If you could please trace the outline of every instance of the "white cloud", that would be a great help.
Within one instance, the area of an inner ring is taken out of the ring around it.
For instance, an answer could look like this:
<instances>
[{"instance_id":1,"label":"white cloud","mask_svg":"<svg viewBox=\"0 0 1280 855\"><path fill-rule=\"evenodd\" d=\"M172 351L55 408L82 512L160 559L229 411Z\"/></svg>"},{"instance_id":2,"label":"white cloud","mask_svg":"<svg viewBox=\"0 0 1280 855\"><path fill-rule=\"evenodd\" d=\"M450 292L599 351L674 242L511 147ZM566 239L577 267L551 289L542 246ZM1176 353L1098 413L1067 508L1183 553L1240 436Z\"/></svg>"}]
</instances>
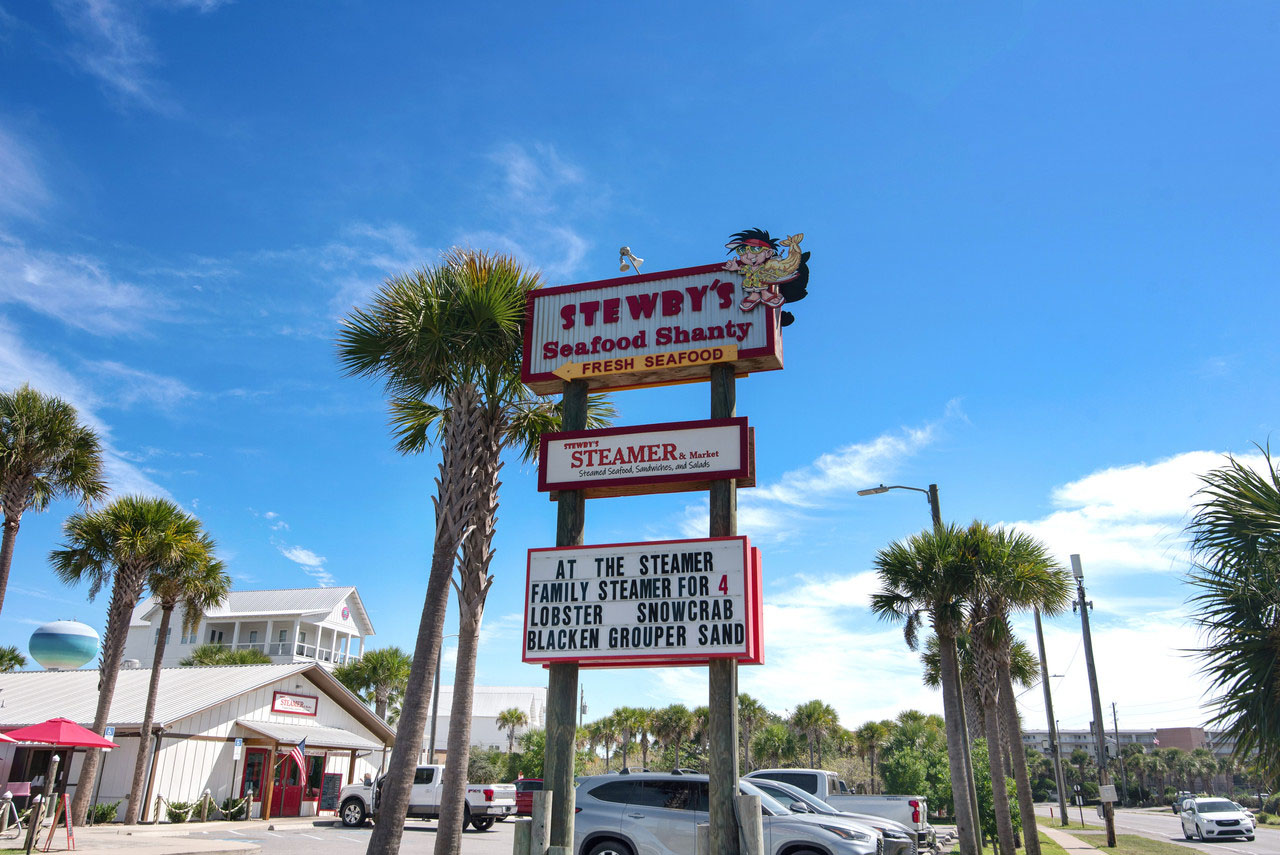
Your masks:
<instances>
[{"instance_id":1,"label":"white cloud","mask_svg":"<svg viewBox=\"0 0 1280 855\"><path fill-rule=\"evenodd\" d=\"M109 489L113 495L137 494L171 497L168 491L156 483L113 443L110 426L95 412L104 404L102 398L48 355L27 347L13 328L0 318L0 387L9 388L28 383L45 394L58 396L75 406L82 421L98 433L103 445L105 474Z\"/></svg>"},{"instance_id":2,"label":"white cloud","mask_svg":"<svg viewBox=\"0 0 1280 855\"><path fill-rule=\"evenodd\" d=\"M19 304L76 328L100 335L111 335L138 331L145 321L166 317L170 306L166 300L131 283L119 281L97 260L88 256L63 254L29 249L16 238L0 233L0 303Z\"/></svg>"},{"instance_id":3,"label":"white cloud","mask_svg":"<svg viewBox=\"0 0 1280 855\"><path fill-rule=\"evenodd\" d=\"M0 215L30 217L49 201L49 194L36 166L35 159L30 150L4 128L0 128Z\"/></svg>"},{"instance_id":4,"label":"white cloud","mask_svg":"<svg viewBox=\"0 0 1280 855\"><path fill-rule=\"evenodd\" d=\"M1225 454L1213 451L1190 451L1151 464L1141 463L1104 469L1055 489L1050 500L1057 509L1042 519L1010 523L1040 538L1064 564L1069 554L1080 554L1087 575L1140 571L1185 572L1188 563L1182 531L1191 515L1201 483L1200 476L1225 464ZM1247 465L1259 466L1262 458L1255 454L1238 458Z\"/></svg>"},{"instance_id":5,"label":"white cloud","mask_svg":"<svg viewBox=\"0 0 1280 855\"><path fill-rule=\"evenodd\" d=\"M163 113L174 112L174 104L161 93L159 84L150 76L150 69L157 60L150 41L143 31L139 13L133 4L126 5L110 0L59 0L57 7L68 27L76 37L70 52L74 61L106 86L111 93L130 103Z\"/></svg>"},{"instance_id":6,"label":"white cloud","mask_svg":"<svg viewBox=\"0 0 1280 855\"><path fill-rule=\"evenodd\" d=\"M328 570L324 569L327 559L302 546L278 546L280 553L285 557L296 564L309 576L323 587L328 587L334 585L336 580Z\"/></svg>"},{"instance_id":7,"label":"white cloud","mask_svg":"<svg viewBox=\"0 0 1280 855\"><path fill-rule=\"evenodd\" d=\"M113 361L101 361L87 364L91 370L111 382L113 391L111 404L121 407L128 407L140 402L147 403L168 410L197 395L192 389L178 379L132 368Z\"/></svg>"}]
</instances>

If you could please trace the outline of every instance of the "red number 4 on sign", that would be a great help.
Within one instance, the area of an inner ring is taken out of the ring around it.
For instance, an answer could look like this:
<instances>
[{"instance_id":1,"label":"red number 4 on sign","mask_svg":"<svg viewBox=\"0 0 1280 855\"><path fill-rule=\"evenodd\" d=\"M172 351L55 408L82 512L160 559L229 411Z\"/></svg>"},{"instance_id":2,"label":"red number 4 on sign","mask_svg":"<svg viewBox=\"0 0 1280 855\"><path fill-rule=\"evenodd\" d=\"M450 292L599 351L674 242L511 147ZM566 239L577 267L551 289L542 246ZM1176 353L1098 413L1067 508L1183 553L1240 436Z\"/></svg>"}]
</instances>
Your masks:
<instances>
[{"instance_id":1,"label":"red number 4 on sign","mask_svg":"<svg viewBox=\"0 0 1280 855\"><path fill-rule=\"evenodd\" d=\"M718 590L724 595L728 595L729 591L729 588L727 579L727 575L723 575L718 586Z\"/></svg>"}]
</instances>

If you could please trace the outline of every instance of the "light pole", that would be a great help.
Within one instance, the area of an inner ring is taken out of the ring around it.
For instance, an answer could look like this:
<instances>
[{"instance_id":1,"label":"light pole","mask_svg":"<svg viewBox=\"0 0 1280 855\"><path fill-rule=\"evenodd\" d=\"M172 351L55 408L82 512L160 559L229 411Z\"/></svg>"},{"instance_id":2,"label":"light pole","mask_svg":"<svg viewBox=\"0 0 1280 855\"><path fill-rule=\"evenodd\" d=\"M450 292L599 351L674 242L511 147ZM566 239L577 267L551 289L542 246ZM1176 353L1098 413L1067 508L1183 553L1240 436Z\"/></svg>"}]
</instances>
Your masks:
<instances>
[{"instance_id":1,"label":"light pole","mask_svg":"<svg viewBox=\"0 0 1280 855\"><path fill-rule=\"evenodd\" d=\"M1083 644L1089 681L1094 720L1092 724L1095 741L1100 788L1111 784L1107 763L1105 744L1105 723L1103 718L1092 645L1088 611L1092 603L1086 600L1080 556L1073 553L1070 557L1073 574L1077 582L1078 598L1076 606L1080 613L1082 622ZM1114 817L1114 807L1112 802L1103 800L1103 806L1108 848L1114 848L1116 844Z\"/></svg>"},{"instance_id":2,"label":"light pole","mask_svg":"<svg viewBox=\"0 0 1280 855\"><path fill-rule=\"evenodd\" d=\"M434 765L436 760L436 740L438 717L438 711L440 687L440 675L444 644L444 639L452 637L456 638L459 634L450 634L442 636L440 648L437 657L435 672L434 688L432 698L432 709L429 741L430 745L429 763Z\"/></svg>"},{"instance_id":3,"label":"light pole","mask_svg":"<svg viewBox=\"0 0 1280 855\"><path fill-rule=\"evenodd\" d=\"M1063 827L1068 825L1065 789L1065 780L1062 769L1061 746L1058 736L1058 730L1054 716L1049 680L1051 675L1048 673L1041 617L1038 607L1034 609L1035 628L1038 644L1040 669L1050 737L1050 751L1053 762L1060 813L1060 820Z\"/></svg>"},{"instance_id":4,"label":"light pole","mask_svg":"<svg viewBox=\"0 0 1280 855\"><path fill-rule=\"evenodd\" d=\"M964 769L964 774L968 784L970 809L973 822L973 852L979 853L983 851L981 826L976 788L964 702L964 693L958 666L954 673L953 687L959 711L959 728L962 740L961 753ZM862 496L882 494L894 489L909 490L925 494L930 507L932 523L936 534L940 534L944 529L940 509L937 484L930 484L927 489L903 485L880 485L876 487L858 490L857 495Z\"/></svg>"}]
</instances>

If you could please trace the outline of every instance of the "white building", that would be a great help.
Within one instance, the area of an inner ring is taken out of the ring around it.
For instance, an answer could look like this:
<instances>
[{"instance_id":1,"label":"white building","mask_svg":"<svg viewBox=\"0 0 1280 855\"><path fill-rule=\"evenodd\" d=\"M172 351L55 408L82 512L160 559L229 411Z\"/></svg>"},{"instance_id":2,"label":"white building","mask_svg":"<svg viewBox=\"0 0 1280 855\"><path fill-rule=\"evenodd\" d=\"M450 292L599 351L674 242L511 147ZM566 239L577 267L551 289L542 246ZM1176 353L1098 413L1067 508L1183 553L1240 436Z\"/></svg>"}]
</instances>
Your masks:
<instances>
[{"instance_id":1,"label":"white building","mask_svg":"<svg viewBox=\"0 0 1280 855\"><path fill-rule=\"evenodd\" d=\"M265 795L270 791L271 816L316 815L319 810L336 810L336 791L345 784L379 772L396 733L318 663L170 668L161 671L152 736L156 749L142 790L145 817L153 813L157 796L170 801L194 802L206 789L220 805L227 796L237 800L252 791L252 816L263 816ZM90 728L98 699L98 669L58 671L26 671L0 674L0 732L61 716ZM109 724L120 747L105 755L98 789L98 802L122 802L128 799L151 672L147 669L126 669L119 672ZM18 791L47 772L52 754L69 750L40 746L0 745L0 788ZM69 764L68 791L73 794L84 754L75 751ZM305 740L305 770L289 756L291 748ZM321 799L327 792L331 805Z\"/></svg>"},{"instance_id":2,"label":"white building","mask_svg":"<svg viewBox=\"0 0 1280 855\"><path fill-rule=\"evenodd\" d=\"M499 687L475 686L473 692L473 713L470 743L472 747L508 749L507 730L497 727L497 717L503 711L512 708L522 709L528 718L528 725L516 731L518 751L520 734L531 729L543 729L546 725L546 687ZM450 712L453 698L453 686L442 686L440 692L436 738L437 753L447 751ZM423 763L430 748L430 719L423 743Z\"/></svg>"},{"instance_id":3,"label":"white building","mask_svg":"<svg viewBox=\"0 0 1280 855\"><path fill-rule=\"evenodd\" d=\"M365 638L375 632L355 587L313 588L232 592L221 606L207 611L199 627L190 635L183 633L181 605L173 611L162 667L175 666L201 644L219 644L232 649L255 649L269 656L274 664L316 662L330 668L363 655ZM162 615L158 601L148 597L134 611L126 640L124 658L137 660L143 668L151 668Z\"/></svg>"}]
</instances>

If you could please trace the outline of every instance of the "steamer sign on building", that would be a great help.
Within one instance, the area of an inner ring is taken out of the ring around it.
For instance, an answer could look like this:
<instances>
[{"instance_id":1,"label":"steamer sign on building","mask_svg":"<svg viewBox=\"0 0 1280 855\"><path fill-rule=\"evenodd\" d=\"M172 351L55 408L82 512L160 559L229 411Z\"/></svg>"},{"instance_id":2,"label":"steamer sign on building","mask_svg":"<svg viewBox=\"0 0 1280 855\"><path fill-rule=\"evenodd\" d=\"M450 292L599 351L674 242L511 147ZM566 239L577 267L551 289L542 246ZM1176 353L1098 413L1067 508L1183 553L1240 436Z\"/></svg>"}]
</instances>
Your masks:
<instances>
[{"instance_id":1,"label":"steamer sign on building","mask_svg":"<svg viewBox=\"0 0 1280 855\"><path fill-rule=\"evenodd\" d=\"M529 549L524 630L524 661L538 663L574 662L585 667L704 665L714 658L732 658L745 665L762 663L760 551L751 547L747 537L735 537Z\"/></svg>"},{"instance_id":2,"label":"steamer sign on building","mask_svg":"<svg viewBox=\"0 0 1280 855\"><path fill-rule=\"evenodd\" d=\"M723 263L566 286L538 289L529 296L525 329L523 382L538 394L559 394L565 380L585 379L592 390L626 388L707 379L713 363L733 363L738 374L783 368L778 309L757 300L744 307L744 274L727 270Z\"/></svg>"}]
</instances>

